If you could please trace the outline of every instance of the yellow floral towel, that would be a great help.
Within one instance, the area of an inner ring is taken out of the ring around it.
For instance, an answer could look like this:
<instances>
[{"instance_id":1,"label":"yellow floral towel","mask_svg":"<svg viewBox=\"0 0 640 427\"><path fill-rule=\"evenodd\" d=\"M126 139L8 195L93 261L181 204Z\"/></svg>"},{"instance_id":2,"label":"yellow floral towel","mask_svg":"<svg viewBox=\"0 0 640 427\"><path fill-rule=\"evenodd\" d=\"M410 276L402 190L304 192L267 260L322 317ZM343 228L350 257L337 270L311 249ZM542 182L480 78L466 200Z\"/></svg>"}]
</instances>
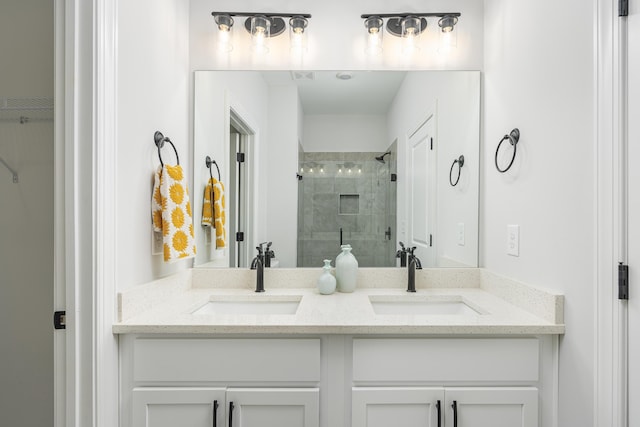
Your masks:
<instances>
[{"instance_id":1,"label":"yellow floral towel","mask_svg":"<svg viewBox=\"0 0 640 427\"><path fill-rule=\"evenodd\" d=\"M213 226L216 231L216 248L219 249L226 247L226 231L225 227L226 219L225 204L224 187L223 183L214 178L210 178L204 190L202 220L201 224L206 227ZM213 191L213 204L211 199Z\"/></svg>"},{"instance_id":2,"label":"yellow floral towel","mask_svg":"<svg viewBox=\"0 0 640 427\"><path fill-rule=\"evenodd\" d=\"M166 165L159 167L155 175L152 203L152 214L154 231L163 233L163 245L164 261L169 262L194 257L196 253L192 215L187 186L184 180L184 174L181 165Z\"/></svg>"}]
</instances>

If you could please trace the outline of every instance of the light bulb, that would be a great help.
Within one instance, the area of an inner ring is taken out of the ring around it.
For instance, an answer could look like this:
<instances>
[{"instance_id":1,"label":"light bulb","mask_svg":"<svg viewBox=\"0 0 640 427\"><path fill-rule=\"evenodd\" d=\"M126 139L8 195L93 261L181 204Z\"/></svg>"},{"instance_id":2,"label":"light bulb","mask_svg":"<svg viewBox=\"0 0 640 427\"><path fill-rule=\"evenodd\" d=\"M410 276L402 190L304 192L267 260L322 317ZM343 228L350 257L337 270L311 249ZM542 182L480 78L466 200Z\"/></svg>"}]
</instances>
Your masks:
<instances>
[{"instance_id":1,"label":"light bulb","mask_svg":"<svg viewBox=\"0 0 640 427\"><path fill-rule=\"evenodd\" d=\"M267 53L269 50L268 46L267 41L270 36L270 32L271 22L270 18L263 16L258 15L250 18L251 25L252 45L255 52L260 53Z\"/></svg>"},{"instance_id":2,"label":"light bulb","mask_svg":"<svg viewBox=\"0 0 640 427\"><path fill-rule=\"evenodd\" d=\"M222 52L229 52L233 50L232 39L232 33L234 21L232 17L228 15L216 15L214 19L217 25L219 30L218 35L218 50Z\"/></svg>"},{"instance_id":3,"label":"light bulb","mask_svg":"<svg viewBox=\"0 0 640 427\"><path fill-rule=\"evenodd\" d=\"M294 16L289 20L290 36L290 46L292 50L297 50L301 53L307 49L307 31L305 31L308 24L308 20L301 16Z\"/></svg>"},{"instance_id":4,"label":"light bulb","mask_svg":"<svg viewBox=\"0 0 640 427\"><path fill-rule=\"evenodd\" d=\"M382 28L383 24L383 20L379 17L373 16L375 17L370 17L365 20L365 27L367 30L367 45L365 51L367 54L374 55L378 54L382 52L382 41L383 33Z\"/></svg>"}]
</instances>

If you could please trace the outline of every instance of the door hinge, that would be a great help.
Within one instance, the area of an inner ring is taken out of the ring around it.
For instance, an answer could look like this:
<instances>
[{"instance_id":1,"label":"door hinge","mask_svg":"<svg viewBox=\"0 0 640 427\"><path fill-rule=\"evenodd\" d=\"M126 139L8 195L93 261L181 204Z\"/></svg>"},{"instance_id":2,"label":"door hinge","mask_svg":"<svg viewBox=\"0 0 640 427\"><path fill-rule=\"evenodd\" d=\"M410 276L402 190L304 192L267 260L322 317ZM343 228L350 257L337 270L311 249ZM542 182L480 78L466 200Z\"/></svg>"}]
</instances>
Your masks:
<instances>
[{"instance_id":1,"label":"door hinge","mask_svg":"<svg viewBox=\"0 0 640 427\"><path fill-rule=\"evenodd\" d=\"M237 153L236 160L239 163L244 163L245 161L245 153Z\"/></svg>"},{"instance_id":2,"label":"door hinge","mask_svg":"<svg viewBox=\"0 0 640 427\"><path fill-rule=\"evenodd\" d=\"M430 138L430 150L433 150L433 138Z\"/></svg>"},{"instance_id":3,"label":"door hinge","mask_svg":"<svg viewBox=\"0 0 640 427\"><path fill-rule=\"evenodd\" d=\"M244 232L237 232L236 235L236 242L243 242L244 240Z\"/></svg>"},{"instance_id":4,"label":"door hinge","mask_svg":"<svg viewBox=\"0 0 640 427\"><path fill-rule=\"evenodd\" d=\"M391 173L391 182L397 182L397 174L395 173Z\"/></svg>"},{"instance_id":5,"label":"door hinge","mask_svg":"<svg viewBox=\"0 0 640 427\"><path fill-rule=\"evenodd\" d=\"M55 312L54 313L54 329L66 329L66 311L57 311Z\"/></svg>"},{"instance_id":6,"label":"door hinge","mask_svg":"<svg viewBox=\"0 0 640 427\"><path fill-rule=\"evenodd\" d=\"M628 0L619 0L619 17L624 17L628 16L628 12L629 4Z\"/></svg>"},{"instance_id":7,"label":"door hinge","mask_svg":"<svg viewBox=\"0 0 640 427\"><path fill-rule=\"evenodd\" d=\"M628 265L622 264L624 263L619 263L618 268L618 298L621 300L628 300L629 283L628 278Z\"/></svg>"},{"instance_id":8,"label":"door hinge","mask_svg":"<svg viewBox=\"0 0 640 427\"><path fill-rule=\"evenodd\" d=\"M433 237L432 234L430 234L429 239L429 246L432 247L433 245L432 246L433 241Z\"/></svg>"}]
</instances>

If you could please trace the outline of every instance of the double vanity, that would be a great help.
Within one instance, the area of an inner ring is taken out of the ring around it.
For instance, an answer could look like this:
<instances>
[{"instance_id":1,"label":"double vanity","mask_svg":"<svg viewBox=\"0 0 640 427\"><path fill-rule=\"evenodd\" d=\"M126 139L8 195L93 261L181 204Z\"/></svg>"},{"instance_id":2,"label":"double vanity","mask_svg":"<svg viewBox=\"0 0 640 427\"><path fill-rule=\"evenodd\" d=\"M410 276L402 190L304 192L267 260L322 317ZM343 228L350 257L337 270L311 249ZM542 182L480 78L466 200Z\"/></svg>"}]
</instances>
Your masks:
<instances>
[{"instance_id":1,"label":"double vanity","mask_svg":"<svg viewBox=\"0 0 640 427\"><path fill-rule=\"evenodd\" d=\"M265 293L255 293L255 271L243 269L194 269L121 292L119 296L119 322L112 327L120 341L122 410L121 425L158 427L178 425L244 427L262 426L297 427L458 426L551 426L556 414L558 337L564 333L562 295L507 279L482 269L427 269L416 271L416 293L406 293L406 268L360 268L356 292L320 295L315 287L319 269L270 269L265 272Z\"/></svg>"}]
</instances>

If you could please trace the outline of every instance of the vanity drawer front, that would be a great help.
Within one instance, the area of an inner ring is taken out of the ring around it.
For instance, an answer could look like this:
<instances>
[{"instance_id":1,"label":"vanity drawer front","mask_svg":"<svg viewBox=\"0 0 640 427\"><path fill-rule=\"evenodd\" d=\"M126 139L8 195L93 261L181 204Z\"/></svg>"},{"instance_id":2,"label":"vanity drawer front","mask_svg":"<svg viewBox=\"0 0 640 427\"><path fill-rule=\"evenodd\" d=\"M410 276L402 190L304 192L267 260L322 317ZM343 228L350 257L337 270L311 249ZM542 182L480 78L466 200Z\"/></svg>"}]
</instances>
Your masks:
<instances>
[{"instance_id":1,"label":"vanity drawer front","mask_svg":"<svg viewBox=\"0 0 640 427\"><path fill-rule=\"evenodd\" d=\"M487 338L441 338L419 338L403 339L389 338L375 339L353 339L353 381L388 381L392 382L435 381L441 382L456 381L537 381L539 376L539 341L534 338Z\"/></svg>"},{"instance_id":2,"label":"vanity drawer front","mask_svg":"<svg viewBox=\"0 0 640 427\"><path fill-rule=\"evenodd\" d=\"M138 338L134 346L134 380L141 382L190 382L213 381L236 382L240 381L291 382L316 382L320 380L320 339L212 339L184 338L168 339Z\"/></svg>"}]
</instances>

